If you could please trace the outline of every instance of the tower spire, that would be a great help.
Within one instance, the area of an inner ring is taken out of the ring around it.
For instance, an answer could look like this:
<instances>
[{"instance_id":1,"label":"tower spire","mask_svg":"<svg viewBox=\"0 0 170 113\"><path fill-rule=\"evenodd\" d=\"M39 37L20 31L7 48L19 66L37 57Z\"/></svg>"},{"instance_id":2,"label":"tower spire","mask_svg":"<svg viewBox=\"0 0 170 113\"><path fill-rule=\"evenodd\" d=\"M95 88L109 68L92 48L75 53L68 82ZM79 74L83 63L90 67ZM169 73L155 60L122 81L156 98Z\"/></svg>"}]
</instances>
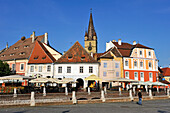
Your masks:
<instances>
[{"instance_id":1,"label":"tower spire","mask_svg":"<svg viewBox=\"0 0 170 113\"><path fill-rule=\"evenodd\" d=\"M89 40L92 40L93 39L93 35L95 31L93 23L92 12L92 7L90 10L90 17L88 29L88 36Z\"/></svg>"}]
</instances>

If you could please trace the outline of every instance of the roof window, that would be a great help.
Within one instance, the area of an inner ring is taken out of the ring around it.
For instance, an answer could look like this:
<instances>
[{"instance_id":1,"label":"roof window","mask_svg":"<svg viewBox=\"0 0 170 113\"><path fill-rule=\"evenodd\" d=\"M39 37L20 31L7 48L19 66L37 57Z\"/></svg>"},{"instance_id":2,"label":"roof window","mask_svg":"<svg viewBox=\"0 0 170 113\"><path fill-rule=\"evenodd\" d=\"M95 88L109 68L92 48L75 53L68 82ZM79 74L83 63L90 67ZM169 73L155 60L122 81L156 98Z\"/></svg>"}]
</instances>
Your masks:
<instances>
[{"instance_id":1,"label":"roof window","mask_svg":"<svg viewBox=\"0 0 170 113\"><path fill-rule=\"evenodd\" d=\"M22 52L18 55L25 55L25 52Z\"/></svg>"},{"instance_id":2,"label":"roof window","mask_svg":"<svg viewBox=\"0 0 170 113\"><path fill-rule=\"evenodd\" d=\"M30 45L25 45L24 48L28 48L29 46Z\"/></svg>"},{"instance_id":3,"label":"roof window","mask_svg":"<svg viewBox=\"0 0 170 113\"><path fill-rule=\"evenodd\" d=\"M5 55L0 56L3 57L5 57Z\"/></svg>"},{"instance_id":4,"label":"roof window","mask_svg":"<svg viewBox=\"0 0 170 113\"><path fill-rule=\"evenodd\" d=\"M43 56L42 59L46 59L46 56Z\"/></svg>"},{"instance_id":5,"label":"roof window","mask_svg":"<svg viewBox=\"0 0 170 113\"><path fill-rule=\"evenodd\" d=\"M14 56L14 53L11 53L10 56Z\"/></svg>"},{"instance_id":6,"label":"roof window","mask_svg":"<svg viewBox=\"0 0 170 113\"><path fill-rule=\"evenodd\" d=\"M19 49L19 47L14 47L14 50Z\"/></svg>"},{"instance_id":7,"label":"roof window","mask_svg":"<svg viewBox=\"0 0 170 113\"><path fill-rule=\"evenodd\" d=\"M34 59L37 60L39 56L34 56Z\"/></svg>"}]
</instances>

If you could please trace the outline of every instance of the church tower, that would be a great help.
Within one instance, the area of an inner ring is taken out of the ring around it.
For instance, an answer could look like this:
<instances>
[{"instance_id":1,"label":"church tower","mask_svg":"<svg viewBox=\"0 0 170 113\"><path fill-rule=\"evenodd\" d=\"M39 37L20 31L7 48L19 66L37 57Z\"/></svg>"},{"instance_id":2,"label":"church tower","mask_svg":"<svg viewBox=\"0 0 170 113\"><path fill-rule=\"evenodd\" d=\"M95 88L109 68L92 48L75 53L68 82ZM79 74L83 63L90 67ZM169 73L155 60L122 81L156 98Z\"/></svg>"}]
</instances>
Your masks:
<instances>
[{"instance_id":1,"label":"church tower","mask_svg":"<svg viewBox=\"0 0 170 113\"><path fill-rule=\"evenodd\" d=\"M93 53L97 53L97 37L94 27L93 23L92 12L90 12L90 17L88 29L88 33L86 30L85 35L85 40L84 41L85 45L85 49L89 54Z\"/></svg>"}]
</instances>

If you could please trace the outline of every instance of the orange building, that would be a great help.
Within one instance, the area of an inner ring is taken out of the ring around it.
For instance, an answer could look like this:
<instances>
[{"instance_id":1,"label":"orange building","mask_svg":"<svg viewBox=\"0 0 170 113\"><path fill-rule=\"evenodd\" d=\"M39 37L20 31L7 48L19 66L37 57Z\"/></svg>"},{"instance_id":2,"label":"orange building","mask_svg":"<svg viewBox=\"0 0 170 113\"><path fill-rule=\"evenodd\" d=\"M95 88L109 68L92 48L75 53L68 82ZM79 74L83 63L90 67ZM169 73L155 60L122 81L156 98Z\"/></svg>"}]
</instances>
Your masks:
<instances>
[{"instance_id":1,"label":"orange building","mask_svg":"<svg viewBox=\"0 0 170 113\"><path fill-rule=\"evenodd\" d=\"M125 43L121 42L121 39L119 39L117 43L115 40L111 41L108 43L106 43L106 50L107 50L112 47L116 47L119 51L121 54L123 62L122 66L124 71L123 76L124 78L137 80L142 81L150 81L154 82L157 80L158 74L158 61L156 57L154 49L152 48L147 47L138 43L137 44L135 40L133 43L134 44Z\"/></svg>"}]
</instances>

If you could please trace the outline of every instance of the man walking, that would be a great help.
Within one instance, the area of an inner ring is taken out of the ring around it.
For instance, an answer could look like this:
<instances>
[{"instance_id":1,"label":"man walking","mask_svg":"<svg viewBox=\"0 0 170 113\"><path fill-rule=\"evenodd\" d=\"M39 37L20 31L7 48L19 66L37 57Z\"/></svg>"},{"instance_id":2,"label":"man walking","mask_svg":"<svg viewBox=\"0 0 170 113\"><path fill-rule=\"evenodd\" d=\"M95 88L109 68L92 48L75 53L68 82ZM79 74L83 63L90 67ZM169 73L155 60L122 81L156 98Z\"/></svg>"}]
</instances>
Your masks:
<instances>
[{"instance_id":1,"label":"man walking","mask_svg":"<svg viewBox=\"0 0 170 113\"><path fill-rule=\"evenodd\" d=\"M138 95L139 100L138 104L141 105L142 105L142 95L141 90L139 90Z\"/></svg>"}]
</instances>

